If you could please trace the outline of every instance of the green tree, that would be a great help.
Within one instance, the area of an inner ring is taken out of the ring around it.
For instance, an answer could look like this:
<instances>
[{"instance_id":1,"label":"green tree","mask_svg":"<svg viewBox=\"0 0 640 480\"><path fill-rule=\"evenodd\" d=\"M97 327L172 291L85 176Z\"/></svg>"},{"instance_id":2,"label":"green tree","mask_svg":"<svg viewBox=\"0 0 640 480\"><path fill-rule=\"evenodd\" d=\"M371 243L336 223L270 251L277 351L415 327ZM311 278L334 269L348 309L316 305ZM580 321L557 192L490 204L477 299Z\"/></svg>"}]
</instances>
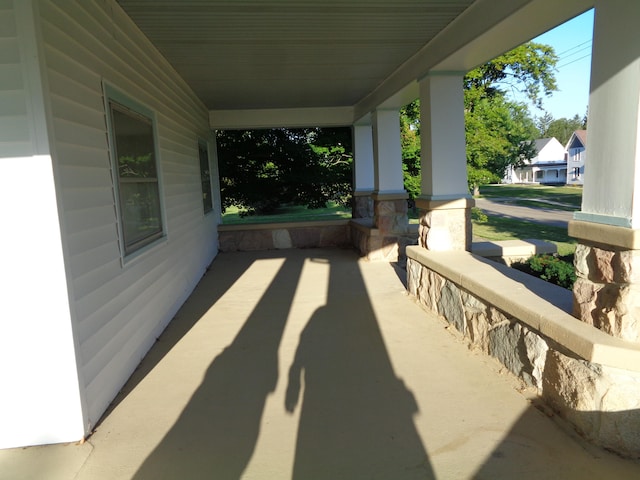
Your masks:
<instances>
[{"instance_id":1,"label":"green tree","mask_svg":"<svg viewBox=\"0 0 640 480\"><path fill-rule=\"evenodd\" d=\"M499 181L503 176L507 167L511 165L516 166L536 155L532 140L538 136L538 131L525 104L507 100L507 90L523 92L532 103L541 108L543 97L549 95L557 88L553 71L557 58L551 46L530 42L520 46L469 72L464 78L465 94L465 127L469 186L476 194L481 184Z\"/></svg>"},{"instance_id":2,"label":"green tree","mask_svg":"<svg viewBox=\"0 0 640 480\"><path fill-rule=\"evenodd\" d=\"M539 137L539 132L525 104L507 100L507 91L522 91L536 106L541 106L543 97L550 95L557 88L553 71L557 58L551 46L529 42L470 71L464 78L464 92L467 171L470 189L477 193L479 185L499 181L503 176L507 167L511 165L518 165L536 155L533 140ZM401 127L403 168L405 187L411 199L420 194L419 102L415 101L402 108L400 117ZM545 118L548 124L553 120L550 115Z\"/></svg>"},{"instance_id":3,"label":"green tree","mask_svg":"<svg viewBox=\"0 0 640 480\"><path fill-rule=\"evenodd\" d=\"M250 213L271 213L283 204L305 205L311 208L322 208L331 200L346 204L350 203L352 158L351 151L351 133L349 128L319 129L282 129L238 131L220 131L217 136L222 204L224 209L233 205L243 207Z\"/></svg>"},{"instance_id":4,"label":"green tree","mask_svg":"<svg viewBox=\"0 0 640 480\"><path fill-rule=\"evenodd\" d=\"M419 101L416 100L402 108L400 112L401 145L402 149L402 166L403 170L404 186L409 196L410 200L414 200L421 192L420 157L420 122L419 118L420 110Z\"/></svg>"},{"instance_id":5,"label":"green tree","mask_svg":"<svg viewBox=\"0 0 640 480\"><path fill-rule=\"evenodd\" d=\"M541 137L546 138L555 137L563 146L567 143L572 133L576 130L582 129L584 124L583 119L576 114L573 118L569 119L565 118L556 119L551 121L544 132L541 130Z\"/></svg>"}]
</instances>

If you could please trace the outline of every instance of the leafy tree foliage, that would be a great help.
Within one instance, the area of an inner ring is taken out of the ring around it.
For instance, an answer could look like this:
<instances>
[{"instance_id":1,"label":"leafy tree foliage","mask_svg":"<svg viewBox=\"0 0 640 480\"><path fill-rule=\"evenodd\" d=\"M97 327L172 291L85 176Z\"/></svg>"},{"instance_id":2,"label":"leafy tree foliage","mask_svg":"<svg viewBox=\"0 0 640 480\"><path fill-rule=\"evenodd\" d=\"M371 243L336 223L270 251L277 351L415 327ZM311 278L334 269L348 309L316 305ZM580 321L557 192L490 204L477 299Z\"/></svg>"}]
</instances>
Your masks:
<instances>
[{"instance_id":1,"label":"leafy tree foliage","mask_svg":"<svg viewBox=\"0 0 640 480\"><path fill-rule=\"evenodd\" d=\"M546 125L539 121L540 136L543 138L555 137L561 144L566 145L566 144L574 131L586 128L586 114L582 119L576 114L573 118L569 119L565 118L553 119Z\"/></svg>"},{"instance_id":2,"label":"leafy tree foliage","mask_svg":"<svg viewBox=\"0 0 640 480\"><path fill-rule=\"evenodd\" d=\"M244 207L248 213L271 213L281 205L305 205L311 208L323 208L330 199L347 205L350 201L352 175L351 132L349 128L316 129L282 129L235 131L219 131L217 137L222 203L223 209L233 205Z\"/></svg>"},{"instance_id":3,"label":"leafy tree foliage","mask_svg":"<svg viewBox=\"0 0 640 480\"><path fill-rule=\"evenodd\" d=\"M420 123L419 116L420 112L419 101L414 101L401 109L400 114L402 155L404 186L411 200L413 200L420 195L421 186L420 163Z\"/></svg>"},{"instance_id":4,"label":"leafy tree foliage","mask_svg":"<svg viewBox=\"0 0 640 480\"><path fill-rule=\"evenodd\" d=\"M470 189L477 191L479 185L499 181L509 165L518 165L536 155L533 140L539 137L539 131L525 104L507 100L507 91L512 90L523 91L533 103L540 106L543 98L557 89L553 70L557 59L552 47L531 42L522 45L471 71L464 78L464 93L467 170ZM405 188L412 199L420 194L419 101L415 101L401 109L401 126Z\"/></svg>"},{"instance_id":5,"label":"leafy tree foliage","mask_svg":"<svg viewBox=\"0 0 640 480\"><path fill-rule=\"evenodd\" d=\"M469 187L476 193L479 185L501 180L508 165L518 166L525 160L533 158L536 154L533 142L538 135L538 131L525 104L507 100L507 89L517 90L526 94L530 101L536 105L541 106L543 96L549 95L557 88L553 71L557 58L551 46L530 42L520 46L469 72L464 78L465 94L465 126Z\"/></svg>"}]
</instances>

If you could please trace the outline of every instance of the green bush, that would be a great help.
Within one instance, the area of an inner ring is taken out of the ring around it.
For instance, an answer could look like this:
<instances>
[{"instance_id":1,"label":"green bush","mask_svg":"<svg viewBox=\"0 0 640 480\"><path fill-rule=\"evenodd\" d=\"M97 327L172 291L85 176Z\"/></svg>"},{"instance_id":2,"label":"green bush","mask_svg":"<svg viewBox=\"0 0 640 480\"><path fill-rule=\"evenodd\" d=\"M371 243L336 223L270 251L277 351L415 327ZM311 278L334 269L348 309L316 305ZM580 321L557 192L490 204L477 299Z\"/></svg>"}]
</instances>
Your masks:
<instances>
[{"instance_id":1,"label":"green bush","mask_svg":"<svg viewBox=\"0 0 640 480\"><path fill-rule=\"evenodd\" d=\"M531 257L526 261L513 264L512 267L538 277L544 280L571 290L576 279L575 270L573 263L573 255L564 256L550 255L537 255Z\"/></svg>"}]
</instances>

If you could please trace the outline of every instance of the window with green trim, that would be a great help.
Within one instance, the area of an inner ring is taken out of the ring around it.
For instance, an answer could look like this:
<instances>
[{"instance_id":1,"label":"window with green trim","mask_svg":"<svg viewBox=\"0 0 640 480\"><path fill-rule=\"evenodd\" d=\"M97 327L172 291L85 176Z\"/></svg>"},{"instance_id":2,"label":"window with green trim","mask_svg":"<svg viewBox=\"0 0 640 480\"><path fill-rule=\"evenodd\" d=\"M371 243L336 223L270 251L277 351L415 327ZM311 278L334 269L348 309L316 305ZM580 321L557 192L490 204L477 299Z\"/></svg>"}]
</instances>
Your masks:
<instances>
[{"instance_id":1,"label":"window with green trim","mask_svg":"<svg viewBox=\"0 0 640 480\"><path fill-rule=\"evenodd\" d=\"M119 220L124 248L124 254L128 255L151 243L163 235L162 208L160 198L160 190L153 119L151 115L143 113L110 97L108 103L110 122L109 132L113 151L114 171L118 201Z\"/></svg>"}]
</instances>

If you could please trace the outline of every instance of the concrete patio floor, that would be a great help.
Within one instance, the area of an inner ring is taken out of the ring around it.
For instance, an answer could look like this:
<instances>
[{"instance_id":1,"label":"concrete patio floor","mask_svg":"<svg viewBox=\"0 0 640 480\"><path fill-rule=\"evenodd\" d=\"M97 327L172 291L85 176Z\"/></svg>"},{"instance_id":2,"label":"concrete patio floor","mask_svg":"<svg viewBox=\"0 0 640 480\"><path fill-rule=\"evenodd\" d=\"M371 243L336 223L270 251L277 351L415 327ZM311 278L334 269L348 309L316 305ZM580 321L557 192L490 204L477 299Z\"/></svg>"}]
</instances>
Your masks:
<instances>
[{"instance_id":1,"label":"concrete patio floor","mask_svg":"<svg viewBox=\"0 0 640 480\"><path fill-rule=\"evenodd\" d=\"M307 250L220 254L189 299L129 381L93 435L83 444L57 445L0 451L0 479L94 480L135 479L451 479L640 479L640 463L622 459L584 442L565 425L534 406L532 392L525 390L493 360L473 351L439 319L423 311L406 294L400 278L403 272L386 263L366 263L349 250Z\"/></svg>"}]
</instances>

